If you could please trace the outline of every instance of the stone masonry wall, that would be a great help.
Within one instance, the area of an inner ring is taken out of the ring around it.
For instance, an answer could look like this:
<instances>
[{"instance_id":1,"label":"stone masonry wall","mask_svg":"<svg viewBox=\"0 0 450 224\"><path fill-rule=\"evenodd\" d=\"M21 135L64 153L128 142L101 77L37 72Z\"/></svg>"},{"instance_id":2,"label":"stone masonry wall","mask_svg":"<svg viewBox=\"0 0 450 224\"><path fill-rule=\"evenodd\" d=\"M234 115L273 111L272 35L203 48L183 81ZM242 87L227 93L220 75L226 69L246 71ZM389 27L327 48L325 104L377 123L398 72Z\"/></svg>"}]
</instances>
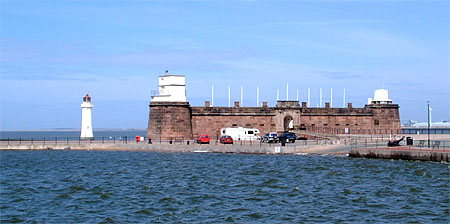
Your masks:
<instances>
[{"instance_id":1,"label":"stone masonry wall","mask_svg":"<svg viewBox=\"0 0 450 224\"><path fill-rule=\"evenodd\" d=\"M291 118L294 122L294 130L304 130L318 132L340 134L344 134L346 128L350 134L395 134L401 131L398 105L394 104L376 105L367 105L362 108L353 108L350 104L348 108L307 108L304 103L300 108L298 103L294 104L291 102L287 101L278 104L276 107L240 107L237 103L235 107L190 107L188 103L173 103L163 102L150 104L150 117L149 122L148 137L155 139L162 137L162 139L168 139L172 138L185 139L195 138L201 134L209 134L213 140L220 135L220 128L233 127L256 128L260 130L262 135L268 132L283 132L285 127L285 117Z\"/></svg>"},{"instance_id":2,"label":"stone masonry wall","mask_svg":"<svg viewBox=\"0 0 450 224\"><path fill-rule=\"evenodd\" d=\"M191 122L190 107L189 103L175 102L152 102L150 105L150 110L148 130L147 137L156 140L160 138L163 139L192 139L192 127Z\"/></svg>"},{"instance_id":3,"label":"stone masonry wall","mask_svg":"<svg viewBox=\"0 0 450 224\"><path fill-rule=\"evenodd\" d=\"M395 134L400 132L400 122L398 109L398 105L394 104L390 104L388 105L367 105L363 108L302 108L301 125L308 130L329 133L344 133L347 128L350 134Z\"/></svg>"},{"instance_id":4,"label":"stone masonry wall","mask_svg":"<svg viewBox=\"0 0 450 224\"><path fill-rule=\"evenodd\" d=\"M220 136L220 129L227 127L235 127L254 128L259 129L261 133L265 133L275 131L275 124L273 108L263 107L191 107L192 130L194 138L201 134L209 134L213 140Z\"/></svg>"},{"instance_id":5,"label":"stone masonry wall","mask_svg":"<svg viewBox=\"0 0 450 224\"><path fill-rule=\"evenodd\" d=\"M366 105L366 109L367 108L371 109L374 113L374 115L372 119L372 127L377 130L381 133L386 132L385 130L391 130L391 133L401 133L401 127L399 113L399 106L395 104L391 104L387 105Z\"/></svg>"}]
</instances>

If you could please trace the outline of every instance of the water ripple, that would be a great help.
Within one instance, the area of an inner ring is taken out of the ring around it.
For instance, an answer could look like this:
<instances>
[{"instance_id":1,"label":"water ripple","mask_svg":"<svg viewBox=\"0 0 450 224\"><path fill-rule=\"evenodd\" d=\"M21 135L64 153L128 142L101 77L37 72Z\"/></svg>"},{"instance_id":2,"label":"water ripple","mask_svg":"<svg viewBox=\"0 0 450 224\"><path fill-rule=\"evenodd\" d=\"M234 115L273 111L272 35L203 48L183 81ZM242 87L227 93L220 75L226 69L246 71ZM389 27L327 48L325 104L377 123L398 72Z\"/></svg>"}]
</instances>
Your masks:
<instances>
[{"instance_id":1,"label":"water ripple","mask_svg":"<svg viewBox=\"0 0 450 224\"><path fill-rule=\"evenodd\" d=\"M0 206L0 222L11 223L25 222L56 223L74 222L79 223L206 223L290 223L307 222L358 223L374 222L389 223L418 222L423 223L448 223L450 197L448 193L450 172L448 164L421 162L386 160L356 159L347 157L296 155L283 156L265 155L165 153L141 152L48 151L37 151L15 152L1 151Z\"/></svg>"}]
</instances>

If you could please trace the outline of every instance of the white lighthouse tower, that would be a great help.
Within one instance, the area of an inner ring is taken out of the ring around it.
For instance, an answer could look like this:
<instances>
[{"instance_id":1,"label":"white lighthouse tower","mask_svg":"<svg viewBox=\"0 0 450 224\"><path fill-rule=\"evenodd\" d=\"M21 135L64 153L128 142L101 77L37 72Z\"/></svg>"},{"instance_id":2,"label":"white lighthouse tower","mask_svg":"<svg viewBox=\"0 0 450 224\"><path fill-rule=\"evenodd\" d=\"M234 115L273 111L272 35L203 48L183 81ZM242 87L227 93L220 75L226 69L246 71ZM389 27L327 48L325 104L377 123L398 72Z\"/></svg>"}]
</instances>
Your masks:
<instances>
[{"instance_id":1,"label":"white lighthouse tower","mask_svg":"<svg viewBox=\"0 0 450 224\"><path fill-rule=\"evenodd\" d=\"M91 98L88 93L87 93L85 97L83 97L83 103L81 104L82 112L82 119L81 134L80 138L83 139L91 139L93 138L92 121L92 109L93 105L91 102Z\"/></svg>"}]
</instances>

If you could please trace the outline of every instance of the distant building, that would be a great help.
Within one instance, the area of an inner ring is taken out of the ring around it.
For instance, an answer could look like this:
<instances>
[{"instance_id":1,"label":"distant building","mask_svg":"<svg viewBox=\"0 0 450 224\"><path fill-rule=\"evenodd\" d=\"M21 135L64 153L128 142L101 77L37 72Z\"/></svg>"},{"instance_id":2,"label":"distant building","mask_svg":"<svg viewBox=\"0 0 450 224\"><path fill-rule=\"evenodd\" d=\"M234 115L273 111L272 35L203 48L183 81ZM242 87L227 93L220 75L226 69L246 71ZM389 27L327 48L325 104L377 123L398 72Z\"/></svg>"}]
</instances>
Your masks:
<instances>
[{"instance_id":1,"label":"distant building","mask_svg":"<svg viewBox=\"0 0 450 224\"><path fill-rule=\"evenodd\" d=\"M428 134L428 123L426 122L408 121L410 122L406 125L402 125L402 133L405 134ZM450 122L448 121L443 121L439 122L430 122L430 134L450 134Z\"/></svg>"},{"instance_id":2,"label":"distant building","mask_svg":"<svg viewBox=\"0 0 450 224\"><path fill-rule=\"evenodd\" d=\"M437 128L450 128L450 122L446 121L443 121L439 122L434 122L430 123L430 127ZM427 127L428 124L425 122L419 122L412 124L411 127Z\"/></svg>"}]
</instances>

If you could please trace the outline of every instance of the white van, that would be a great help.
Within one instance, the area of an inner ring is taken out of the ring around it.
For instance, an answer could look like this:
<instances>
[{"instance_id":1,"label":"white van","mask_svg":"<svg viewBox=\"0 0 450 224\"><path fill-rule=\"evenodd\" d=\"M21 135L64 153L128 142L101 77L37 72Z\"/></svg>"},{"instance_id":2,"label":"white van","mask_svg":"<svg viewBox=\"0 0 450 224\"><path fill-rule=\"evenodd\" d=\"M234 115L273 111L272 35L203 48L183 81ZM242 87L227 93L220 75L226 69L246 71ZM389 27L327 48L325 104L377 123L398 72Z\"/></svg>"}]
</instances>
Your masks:
<instances>
[{"instance_id":1,"label":"white van","mask_svg":"<svg viewBox=\"0 0 450 224\"><path fill-rule=\"evenodd\" d=\"M222 128L220 131L221 135L228 135L232 137L234 141L235 140L252 140L252 141L256 140L260 140L262 138L257 134L260 134L260 131L258 129L246 128L240 127L236 128L232 128L228 127L226 128Z\"/></svg>"}]
</instances>

